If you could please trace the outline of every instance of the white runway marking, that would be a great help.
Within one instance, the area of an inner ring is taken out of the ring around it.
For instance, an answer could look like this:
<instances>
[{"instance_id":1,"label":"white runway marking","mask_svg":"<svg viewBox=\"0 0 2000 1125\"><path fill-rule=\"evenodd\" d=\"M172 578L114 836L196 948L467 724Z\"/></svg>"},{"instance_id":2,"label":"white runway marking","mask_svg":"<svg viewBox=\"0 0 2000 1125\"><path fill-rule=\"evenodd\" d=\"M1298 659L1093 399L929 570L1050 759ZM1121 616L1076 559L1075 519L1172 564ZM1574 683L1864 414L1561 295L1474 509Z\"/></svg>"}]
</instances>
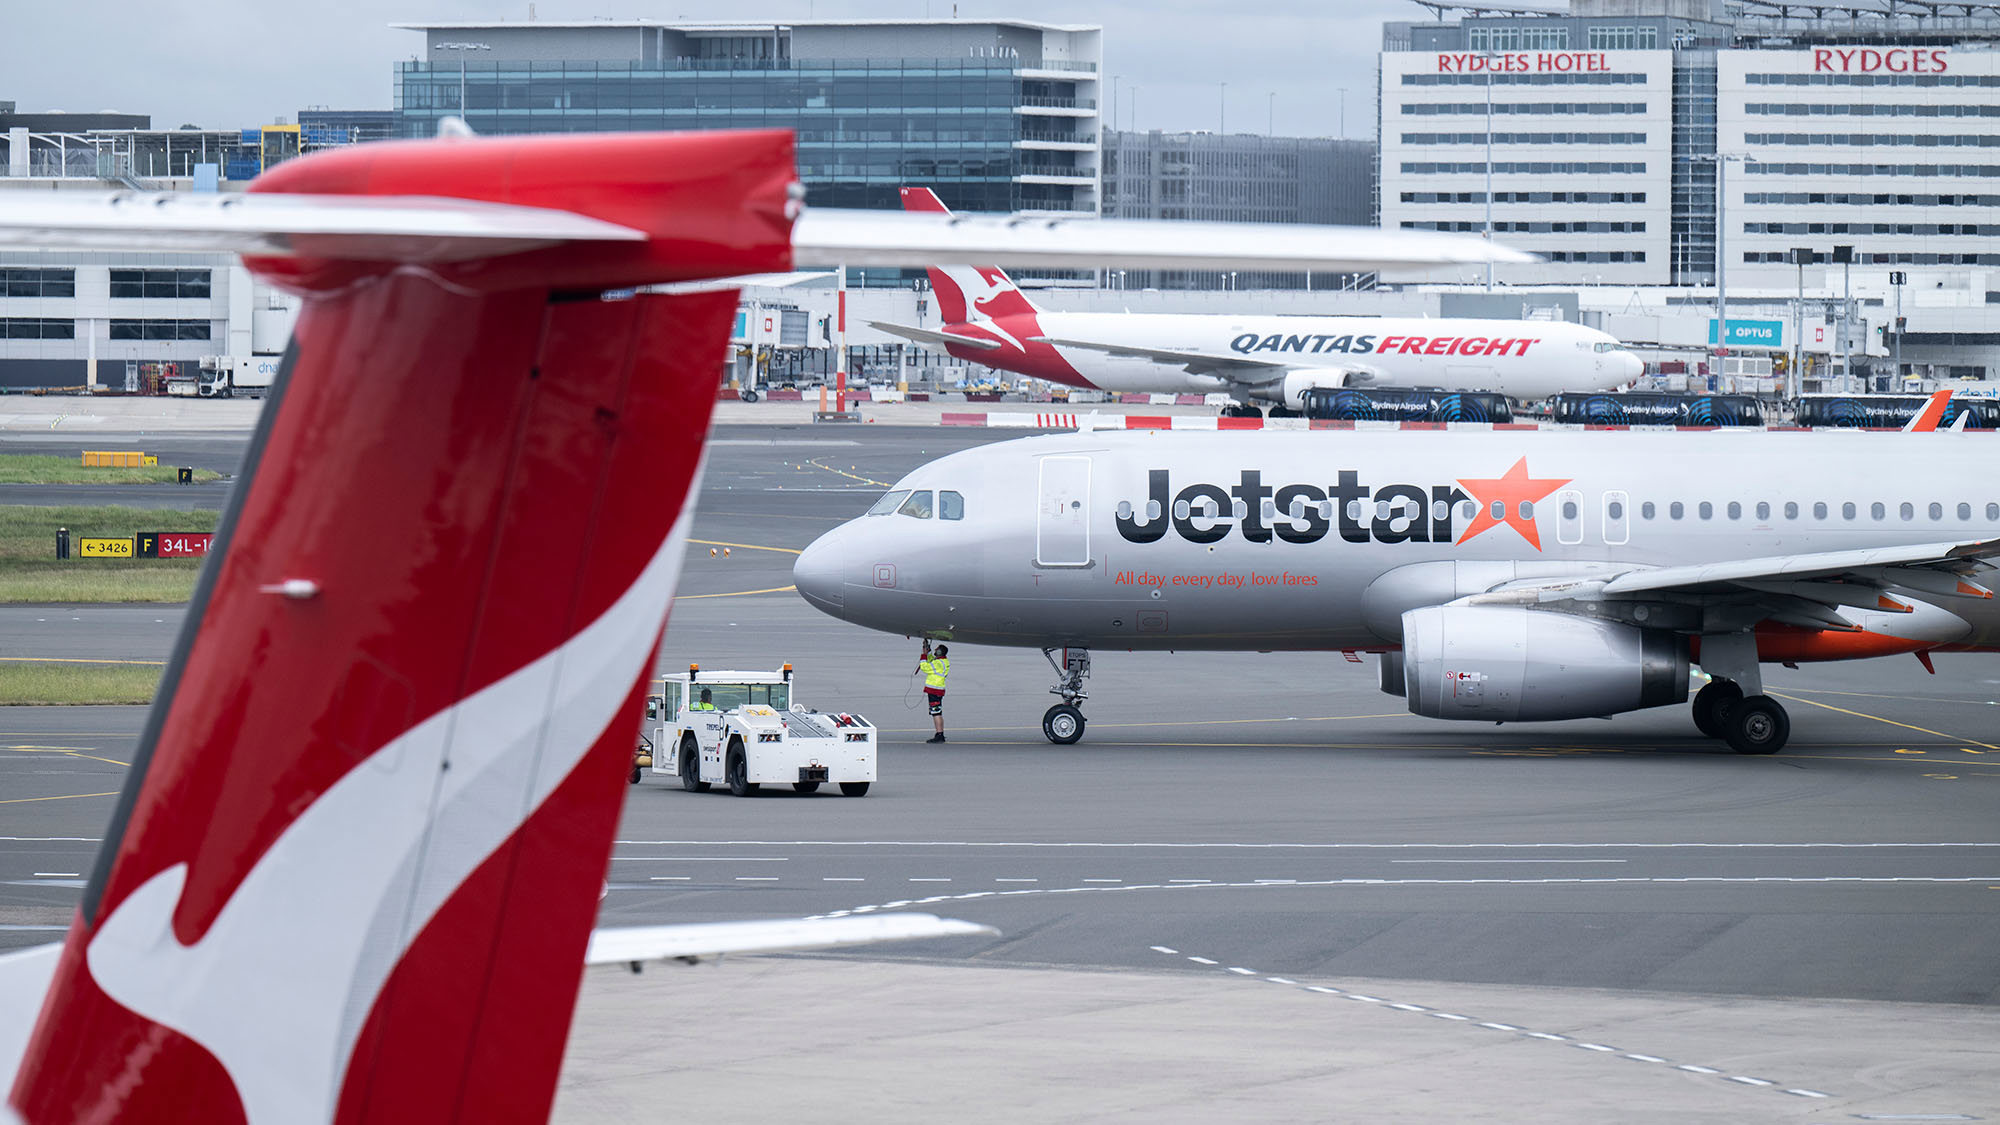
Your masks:
<instances>
[{"instance_id":1,"label":"white runway marking","mask_svg":"<svg viewBox=\"0 0 2000 1125\"><path fill-rule=\"evenodd\" d=\"M1553 849L1636 850L1688 849L1753 850L1999 848L2000 842L1730 842L1726 843L1676 842L1607 843L1603 842L1517 842L1481 843L1431 842L1373 843L1249 842L1121 842L823 840L618 840L618 846L791 847L887 847L1091 849L1132 850L1154 849L1287 850L1506 850ZM102 842L94 838L51 837L0 837L4 840L82 840Z\"/></svg>"},{"instance_id":2,"label":"white runway marking","mask_svg":"<svg viewBox=\"0 0 2000 1125\"><path fill-rule=\"evenodd\" d=\"M829 882L865 882L865 878L859 877L823 877L822 881Z\"/></svg>"},{"instance_id":3,"label":"white runway marking","mask_svg":"<svg viewBox=\"0 0 2000 1125\"><path fill-rule=\"evenodd\" d=\"M1574 1039L1561 1034L1527 1030L1515 1025L1489 1021L1473 1023L1470 1016L1433 1010L1423 1005L1388 1000L1358 993L1344 993L1349 999L1383 1006L1387 1009L1424 1014L1447 1021L1466 1022L1478 1027L1518 1034L1523 1037L1564 1044L1596 1053L1615 1054L1625 1059L1658 1064L1668 1062L1664 1057L1637 1053L1621 1053L1617 1047ZM1675 1069L1701 1075L1722 1077L1727 1081L1758 1088L1776 1088L1778 1084L1770 1080L1743 1075L1726 1075L1719 1069L1692 1064L1677 1064ZM1262 981L1295 987L1304 992L1326 995L1343 995L1342 990L1328 986L1304 985L1285 977L1265 976ZM1804 1088L1786 1088L1785 1094L1811 1098L1827 1098L1833 1095ZM1204 957L1187 955L1186 960L1207 966L1219 966L1220 962ZM1243 976L1257 975L1251 970L1234 966L1224 969L1228 973ZM1151 946L1152 951L1178 955L1177 950L1164 946Z\"/></svg>"},{"instance_id":4,"label":"white runway marking","mask_svg":"<svg viewBox=\"0 0 2000 1125\"><path fill-rule=\"evenodd\" d=\"M1624 859L1584 858L1578 859L1517 858L1506 859L1394 859L1389 862L1397 864L1535 864L1539 863L1554 864L1618 864L1630 862Z\"/></svg>"},{"instance_id":5,"label":"white runway marking","mask_svg":"<svg viewBox=\"0 0 2000 1125\"><path fill-rule=\"evenodd\" d=\"M737 881L778 881L778 877L765 877L739 876L734 878Z\"/></svg>"}]
</instances>

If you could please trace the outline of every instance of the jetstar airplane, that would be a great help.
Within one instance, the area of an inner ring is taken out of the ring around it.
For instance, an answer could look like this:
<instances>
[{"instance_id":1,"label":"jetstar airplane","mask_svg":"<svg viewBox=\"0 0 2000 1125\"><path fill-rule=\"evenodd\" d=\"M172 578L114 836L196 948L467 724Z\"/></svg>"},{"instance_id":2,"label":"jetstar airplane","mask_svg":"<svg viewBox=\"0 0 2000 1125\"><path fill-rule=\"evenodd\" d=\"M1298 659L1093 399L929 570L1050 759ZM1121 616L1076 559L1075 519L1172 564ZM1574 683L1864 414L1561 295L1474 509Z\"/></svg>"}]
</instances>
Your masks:
<instances>
[{"instance_id":1,"label":"jetstar airplane","mask_svg":"<svg viewBox=\"0 0 2000 1125\"><path fill-rule=\"evenodd\" d=\"M1265 403L1296 411L1306 390L1318 387L1373 386L1496 391L1522 400L1563 392L1607 390L1632 382L1643 372L1643 363L1614 338L1596 329L1561 322L1332 316L1317 317L1210 314L1055 313L1035 307L998 265L930 267L928 272L943 326L936 330L871 320L871 326L969 361L1066 385L1117 392L1228 393L1242 403ZM904 205L912 212L949 214L930 188L903 188ZM1262 238L1291 227L1245 224L1239 229ZM1238 405L1227 413L1258 415L1257 406Z\"/></svg>"},{"instance_id":2,"label":"jetstar airplane","mask_svg":"<svg viewBox=\"0 0 2000 1125\"><path fill-rule=\"evenodd\" d=\"M1079 707L1092 649L1339 650L1380 653L1380 686L1422 717L1508 722L1602 716L1686 700L1691 662L1714 678L1693 701L1696 727L1744 754L1776 753L1789 737L1786 710L1761 690L1760 665L1913 653L1929 667L1931 653L2000 648L2000 605L1989 592L2000 543L2000 497L1992 488L1993 439L1981 434L1453 432L1153 432L1079 433L1009 441L956 453L911 471L866 514L823 535L796 560L795 584L807 601L831 615L884 632L1043 649L1059 677L1043 726L1052 742L1075 742L1086 725Z\"/></svg>"},{"instance_id":3,"label":"jetstar airplane","mask_svg":"<svg viewBox=\"0 0 2000 1125\"><path fill-rule=\"evenodd\" d=\"M1484 261L1476 241L1304 231L1252 246L1203 224L952 223L934 216L825 212L802 217L791 133L773 131L454 139L364 145L288 161L238 196L20 195L0 210L0 246L236 250L259 275L303 294L305 307L168 667L66 943L0 957L0 1076L12 1088L0 1117L31 1122L537 1121L546 1118L583 965L991 931L922 914L592 932L646 689L685 546L702 448L737 297L721 279L791 270L800 261L917 266L941 260L1335 269L1366 262Z\"/></svg>"}]
</instances>

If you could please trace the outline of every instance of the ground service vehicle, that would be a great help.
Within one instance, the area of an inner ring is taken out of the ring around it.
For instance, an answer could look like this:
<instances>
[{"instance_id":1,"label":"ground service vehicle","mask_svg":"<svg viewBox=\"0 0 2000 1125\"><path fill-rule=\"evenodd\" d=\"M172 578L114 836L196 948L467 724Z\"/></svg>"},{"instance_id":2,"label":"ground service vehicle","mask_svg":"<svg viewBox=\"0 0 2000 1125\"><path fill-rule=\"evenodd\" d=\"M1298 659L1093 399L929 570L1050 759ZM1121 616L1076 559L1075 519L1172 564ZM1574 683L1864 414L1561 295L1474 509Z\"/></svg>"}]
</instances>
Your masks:
<instances>
[{"instance_id":1,"label":"ground service vehicle","mask_svg":"<svg viewBox=\"0 0 2000 1125\"><path fill-rule=\"evenodd\" d=\"M775 672L707 671L690 664L688 671L658 680L659 693L647 696L647 717L630 779L637 784L647 766L655 773L678 777L686 791L701 792L725 784L734 796L749 796L765 784L790 784L797 792L810 793L829 781L838 784L844 796L865 796L876 775L876 729L860 715L794 709L791 704L792 672L790 664Z\"/></svg>"},{"instance_id":2,"label":"ground service vehicle","mask_svg":"<svg viewBox=\"0 0 2000 1125\"><path fill-rule=\"evenodd\" d=\"M1766 420L1762 405L1754 396L1637 392L1592 394L1564 393L1551 399L1552 420L1559 423L1599 425L1762 426Z\"/></svg>"},{"instance_id":3,"label":"ground service vehicle","mask_svg":"<svg viewBox=\"0 0 2000 1125\"><path fill-rule=\"evenodd\" d=\"M1828 395L1802 395L1795 401L1797 425L1814 427L1893 429L1902 427L1923 408L1928 400L1924 395ZM1948 430L1954 428L1961 413L1971 412L1964 429L2000 429L2000 401L1958 395L1950 399L1938 428Z\"/></svg>"},{"instance_id":4,"label":"ground service vehicle","mask_svg":"<svg viewBox=\"0 0 2000 1125\"><path fill-rule=\"evenodd\" d=\"M1321 388L1304 391L1301 398L1303 414L1312 419L1397 421L1402 422L1480 422L1503 423L1514 420L1507 396L1492 392L1454 392L1431 388L1376 388L1364 390Z\"/></svg>"},{"instance_id":5,"label":"ground service vehicle","mask_svg":"<svg viewBox=\"0 0 2000 1125\"><path fill-rule=\"evenodd\" d=\"M250 356L201 356L197 393L202 397L231 397L238 394L260 397L267 393L275 380L282 359L281 355L254 355Z\"/></svg>"}]
</instances>

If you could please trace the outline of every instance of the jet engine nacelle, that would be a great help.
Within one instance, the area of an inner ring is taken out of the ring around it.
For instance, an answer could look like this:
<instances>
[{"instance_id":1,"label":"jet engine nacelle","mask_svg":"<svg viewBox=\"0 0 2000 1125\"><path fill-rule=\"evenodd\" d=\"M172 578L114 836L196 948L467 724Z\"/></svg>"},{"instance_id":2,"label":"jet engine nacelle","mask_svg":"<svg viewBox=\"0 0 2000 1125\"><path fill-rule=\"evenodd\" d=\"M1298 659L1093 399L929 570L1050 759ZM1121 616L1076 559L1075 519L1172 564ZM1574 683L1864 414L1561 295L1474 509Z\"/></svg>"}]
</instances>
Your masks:
<instances>
[{"instance_id":1,"label":"jet engine nacelle","mask_svg":"<svg viewBox=\"0 0 2000 1125\"><path fill-rule=\"evenodd\" d=\"M1539 721L1599 716L1680 702L1687 698L1689 660L1687 639L1677 635L1603 620L1515 606L1447 606L1417 608L1402 615L1404 685L1409 711L1429 718L1495 721Z\"/></svg>"},{"instance_id":2,"label":"jet engine nacelle","mask_svg":"<svg viewBox=\"0 0 2000 1125\"><path fill-rule=\"evenodd\" d=\"M1350 369L1340 368L1304 369L1288 371L1279 382L1280 400L1283 405L1294 410L1303 410L1303 393L1314 388L1328 388L1337 389L1353 384L1359 384L1367 381L1366 377Z\"/></svg>"}]
</instances>

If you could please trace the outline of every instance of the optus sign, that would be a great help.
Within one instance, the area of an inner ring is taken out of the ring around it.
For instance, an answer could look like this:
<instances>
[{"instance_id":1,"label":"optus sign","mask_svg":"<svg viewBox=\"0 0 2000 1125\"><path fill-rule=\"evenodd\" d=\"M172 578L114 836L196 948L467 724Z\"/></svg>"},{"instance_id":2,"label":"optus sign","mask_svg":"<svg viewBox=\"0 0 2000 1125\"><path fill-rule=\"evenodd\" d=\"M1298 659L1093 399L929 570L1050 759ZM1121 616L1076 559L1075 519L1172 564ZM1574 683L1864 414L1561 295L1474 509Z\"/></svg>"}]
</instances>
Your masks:
<instances>
[{"instance_id":1,"label":"optus sign","mask_svg":"<svg viewBox=\"0 0 2000 1125\"><path fill-rule=\"evenodd\" d=\"M1889 73L1938 74L1948 70L1948 52L1944 49L1893 48L1889 49L1863 48L1814 48L1812 52L1815 72L1860 73Z\"/></svg>"}]
</instances>

